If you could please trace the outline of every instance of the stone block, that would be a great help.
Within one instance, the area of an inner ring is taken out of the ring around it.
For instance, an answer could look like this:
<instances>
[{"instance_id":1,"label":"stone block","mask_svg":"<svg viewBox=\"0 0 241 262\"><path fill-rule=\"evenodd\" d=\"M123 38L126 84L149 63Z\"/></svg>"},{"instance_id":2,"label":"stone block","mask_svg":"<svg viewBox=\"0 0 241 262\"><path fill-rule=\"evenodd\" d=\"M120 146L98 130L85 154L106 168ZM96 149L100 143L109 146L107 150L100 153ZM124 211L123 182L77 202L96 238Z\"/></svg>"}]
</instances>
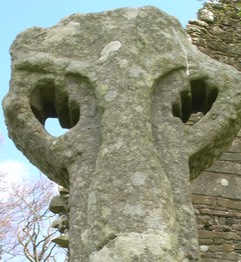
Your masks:
<instances>
[{"instance_id":1,"label":"stone block","mask_svg":"<svg viewBox=\"0 0 241 262\"><path fill-rule=\"evenodd\" d=\"M241 240L241 236L234 232L216 232L203 230L199 230L198 233L199 233L199 237L203 239L215 239L232 240Z\"/></svg>"},{"instance_id":2,"label":"stone block","mask_svg":"<svg viewBox=\"0 0 241 262\"><path fill-rule=\"evenodd\" d=\"M231 244L224 244L223 247L223 251L228 252L233 252L235 250L235 246Z\"/></svg>"},{"instance_id":3,"label":"stone block","mask_svg":"<svg viewBox=\"0 0 241 262\"><path fill-rule=\"evenodd\" d=\"M229 211L213 209L204 208L200 208L200 210L199 208L200 214L214 216L220 217L224 217L228 218L228 217L232 218L234 217L234 213L233 211ZM236 217L238 215L240 215L241 218L241 214L239 214L235 213Z\"/></svg>"},{"instance_id":4,"label":"stone block","mask_svg":"<svg viewBox=\"0 0 241 262\"><path fill-rule=\"evenodd\" d=\"M62 235L52 240L53 243L54 241L54 243L59 245L60 247L67 248L69 247L69 239L68 235Z\"/></svg>"},{"instance_id":5,"label":"stone block","mask_svg":"<svg viewBox=\"0 0 241 262\"><path fill-rule=\"evenodd\" d=\"M221 207L227 208L228 209L237 210L241 210L241 201L239 201L231 199L227 199L219 197L217 197L217 205Z\"/></svg>"},{"instance_id":6,"label":"stone block","mask_svg":"<svg viewBox=\"0 0 241 262\"><path fill-rule=\"evenodd\" d=\"M223 161L219 161L216 163L206 171L202 173L199 177L192 181L192 193L198 195L217 196L237 200L241 200L240 187L241 189L241 176L237 175L237 174L241 172L240 163L228 163L230 174L223 173L226 171L220 167L219 168L219 163ZM239 165L234 168L236 169L232 169L232 164ZM238 173L236 174L235 173L238 169ZM227 183L222 183L224 181ZM209 170L213 170L212 172Z\"/></svg>"},{"instance_id":7,"label":"stone block","mask_svg":"<svg viewBox=\"0 0 241 262\"><path fill-rule=\"evenodd\" d=\"M241 175L241 163L237 162L224 161L218 160L220 161L216 161L211 167L207 169L207 171L212 172L227 174L230 174Z\"/></svg>"},{"instance_id":8,"label":"stone block","mask_svg":"<svg viewBox=\"0 0 241 262\"><path fill-rule=\"evenodd\" d=\"M225 152L220 158L220 160L225 161L233 162L237 162L240 163L241 161L241 153L237 152ZM232 148L228 149L231 150L232 150ZM240 148L239 149L240 151Z\"/></svg>"},{"instance_id":9,"label":"stone block","mask_svg":"<svg viewBox=\"0 0 241 262\"><path fill-rule=\"evenodd\" d=\"M235 137L235 138L230 147L228 151L230 153L241 153L241 137Z\"/></svg>"},{"instance_id":10,"label":"stone block","mask_svg":"<svg viewBox=\"0 0 241 262\"><path fill-rule=\"evenodd\" d=\"M65 204L59 195L54 197L53 197L49 205L50 212L51 210L53 213L57 213L58 214L62 212L65 212Z\"/></svg>"},{"instance_id":11,"label":"stone block","mask_svg":"<svg viewBox=\"0 0 241 262\"><path fill-rule=\"evenodd\" d=\"M209 205L215 205L216 203L216 197L203 195L192 194L192 201L194 204Z\"/></svg>"}]
</instances>

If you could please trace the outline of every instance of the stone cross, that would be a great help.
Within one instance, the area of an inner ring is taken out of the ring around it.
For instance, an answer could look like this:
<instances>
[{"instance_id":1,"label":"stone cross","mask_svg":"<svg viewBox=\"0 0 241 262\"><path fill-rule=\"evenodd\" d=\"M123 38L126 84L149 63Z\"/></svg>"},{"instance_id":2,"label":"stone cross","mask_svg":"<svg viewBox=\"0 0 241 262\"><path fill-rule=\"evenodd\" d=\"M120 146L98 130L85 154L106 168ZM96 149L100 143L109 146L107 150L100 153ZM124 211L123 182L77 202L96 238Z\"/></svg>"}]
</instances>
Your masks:
<instances>
[{"instance_id":1,"label":"stone cross","mask_svg":"<svg viewBox=\"0 0 241 262\"><path fill-rule=\"evenodd\" d=\"M241 74L232 67L220 63L199 52L188 40L184 30L176 19L153 7L127 8L95 14L75 14L62 20L54 27L45 29L35 27L19 34L11 48L12 62L11 88L3 103L10 136L27 158L52 180L70 190L70 262L85 262L180 261L198 261L198 241L194 211L191 202L190 179L193 179L226 149L240 128L241 110L240 93ZM70 129L67 133L59 137L52 137L44 128L45 119L58 118L61 126ZM199 116L193 125L186 125L195 114Z\"/></svg>"}]
</instances>

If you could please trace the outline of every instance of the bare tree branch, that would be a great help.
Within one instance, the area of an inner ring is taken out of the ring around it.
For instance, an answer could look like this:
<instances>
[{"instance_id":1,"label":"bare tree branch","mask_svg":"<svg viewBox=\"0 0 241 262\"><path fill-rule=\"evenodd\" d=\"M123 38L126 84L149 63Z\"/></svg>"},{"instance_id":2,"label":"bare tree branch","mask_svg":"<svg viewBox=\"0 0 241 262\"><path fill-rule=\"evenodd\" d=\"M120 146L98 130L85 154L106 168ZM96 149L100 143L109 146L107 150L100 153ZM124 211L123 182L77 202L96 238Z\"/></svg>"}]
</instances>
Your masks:
<instances>
[{"instance_id":1,"label":"bare tree branch","mask_svg":"<svg viewBox=\"0 0 241 262\"><path fill-rule=\"evenodd\" d=\"M30 182L24 181L20 184L11 184L9 189L1 185L0 190L2 192L11 192L11 195L4 199L0 200L0 246L2 247L0 255L1 261L10 261L17 257L22 257L23 261L38 262L49 261L47 262L61 261L56 259L58 254L58 259L62 253L62 262L67 254L63 249L54 244L51 240L58 235L56 229L51 228L52 221L56 218L48 209L49 202L55 193L53 189L53 183L44 176L41 175L39 180L29 181ZM0 172L0 178L5 175Z\"/></svg>"}]
</instances>

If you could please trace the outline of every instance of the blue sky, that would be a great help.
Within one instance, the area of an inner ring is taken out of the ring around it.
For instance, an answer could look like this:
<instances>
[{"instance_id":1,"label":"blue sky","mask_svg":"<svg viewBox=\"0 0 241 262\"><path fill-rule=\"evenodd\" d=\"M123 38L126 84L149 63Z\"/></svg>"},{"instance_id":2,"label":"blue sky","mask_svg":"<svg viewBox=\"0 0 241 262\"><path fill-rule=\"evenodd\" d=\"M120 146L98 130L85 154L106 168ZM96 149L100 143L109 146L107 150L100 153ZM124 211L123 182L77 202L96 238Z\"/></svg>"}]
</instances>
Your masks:
<instances>
[{"instance_id":1,"label":"blue sky","mask_svg":"<svg viewBox=\"0 0 241 262\"><path fill-rule=\"evenodd\" d=\"M156 6L169 14L178 18L184 27L190 19L195 19L198 9L202 6L202 2L197 0L144 0L140 1L134 0L90 0L86 1L78 0L43 0L39 1L27 0L2 0L0 4L0 57L1 61L0 82L0 99L2 100L4 96L7 92L9 87L10 73L10 61L9 50L10 46L17 34L28 28L35 26L42 27L49 27L54 25L62 18L74 13L79 13L98 12L123 7L134 7L150 5ZM1 108L0 113L0 132L4 138L4 142L0 148L0 170L7 171L11 180L15 180L19 177L36 174L40 173L31 166L22 154L15 147L13 143L7 136L7 131L4 122L3 113ZM55 133L62 132L54 121L47 126L49 132Z\"/></svg>"}]
</instances>

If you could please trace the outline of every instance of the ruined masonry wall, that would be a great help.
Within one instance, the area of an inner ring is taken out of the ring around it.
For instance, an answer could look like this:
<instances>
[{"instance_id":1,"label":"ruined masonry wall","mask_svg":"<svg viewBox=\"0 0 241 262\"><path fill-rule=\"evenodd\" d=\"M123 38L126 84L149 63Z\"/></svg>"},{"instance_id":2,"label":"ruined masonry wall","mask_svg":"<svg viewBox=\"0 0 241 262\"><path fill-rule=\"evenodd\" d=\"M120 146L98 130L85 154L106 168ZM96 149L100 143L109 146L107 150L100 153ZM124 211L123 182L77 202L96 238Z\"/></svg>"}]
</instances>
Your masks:
<instances>
[{"instance_id":1,"label":"ruined masonry wall","mask_svg":"<svg viewBox=\"0 0 241 262\"><path fill-rule=\"evenodd\" d=\"M194 20L189 21L186 29L187 33L191 36L193 44L197 46L201 51L207 54L211 57L219 61L226 63L235 67L241 71L241 0L221 0L216 4L210 3L206 3L203 8L198 11L198 18Z\"/></svg>"},{"instance_id":2,"label":"ruined masonry wall","mask_svg":"<svg viewBox=\"0 0 241 262\"><path fill-rule=\"evenodd\" d=\"M197 220L198 223L199 239L202 261L210 262L213 261L240 261L241 253L241 200L225 198L224 197L212 196L193 194L193 203L198 211Z\"/></svg>"},{"instance_id":3,"label":"ruined masonry wall","mask_svg":"<svg viewBox=\"0 0 241 262\"><path fill-rule=\"evenodd\" d=\"M216 262L241 261L241 132L239 132L228 151L224 153L220 159L214 163L211 167L201 174L199 178L192 182L193 190L193 203L197 218L199 237L199 241L202 259L201 262Z\"/></svg>"},{"instance_id":4,"label":"ruined masonry wall","mask_svg":"<svg viewBox=\"0 0 241 262\"><path fill-rule=\"evenodd\" d=\"M241 132L239 132L228 151L223 154L219 160L201 174L197 179L192 182L193 198L193 203L197 217L201 255L202 259L201 262L218 262L241 261ZM221 0L218 4L210 3L206 3L202 9L198 11L198 19L190 21L187 27L187 32L191 37L193 42L201 51L222 62L232 65L241 71L241 0Z\"/></svg>"}]
</instances>

